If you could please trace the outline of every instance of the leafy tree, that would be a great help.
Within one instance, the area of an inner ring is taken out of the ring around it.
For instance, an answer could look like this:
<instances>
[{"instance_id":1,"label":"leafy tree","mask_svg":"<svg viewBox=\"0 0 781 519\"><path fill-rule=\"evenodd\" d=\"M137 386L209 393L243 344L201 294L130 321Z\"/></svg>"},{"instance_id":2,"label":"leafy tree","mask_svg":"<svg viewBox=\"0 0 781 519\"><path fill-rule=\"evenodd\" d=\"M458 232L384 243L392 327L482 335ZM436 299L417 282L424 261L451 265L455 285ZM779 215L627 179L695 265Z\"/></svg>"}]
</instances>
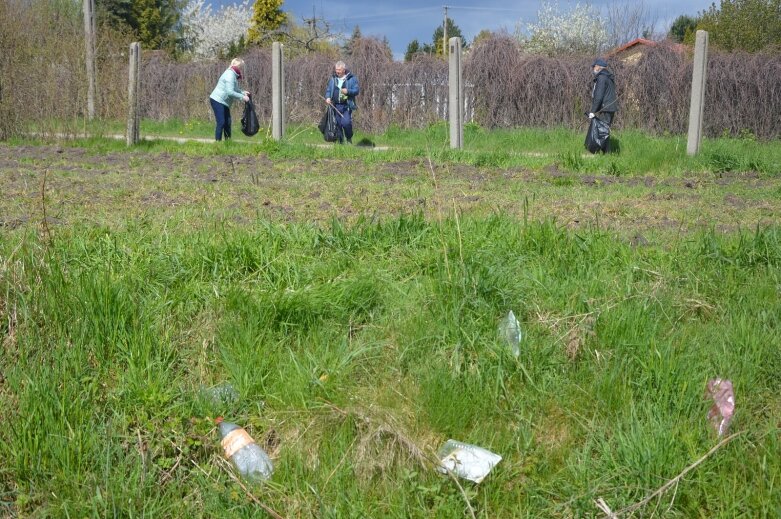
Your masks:
<instances>
[{"instance_id":1,"label":"leafy tree","mask_svg":"<svg viewBox=\"0 0 781 519\"><path fill-rule=\"evenodd\" d=\"M248 32L248 40L252 43L261 43L268 40L280 40L279 32L288 21L287 15L280 9L285 0L255 0L250 28ZM271 36L276 33L276 37Z\"/></svg>"},{"instance_id":2,"label":"leafy tree","mask_svg":"<svg viewBox=\"0 0 781 519\"><path fill-rule=\"evenodd\" d=\"M781 0L721 0L719 9L713 3L710 8L702 13L697 28L708 31L710 40L713 44L726 50L742 50L753 52L772 46L781 46Z\"/></svg>"},{"instance_id":3,"label":"leafy tree","mask_svg":"<svg viewBox=\"0 0 781 519\"><path fill-rule=\"evenodd\" d=\"M690 34L696 31L698 20L699 19L685 15L679 15L673 22L668 32L668 38L676 42L680 43L687 39L687 34Z\"/></svg>"},{"instance_id":4,"label":"leafy tree","mask_svg":"<svg viewBox=\"0 0 781 519\"><path fill-rule=\"evenodd\" d=\"M600 15L598 11L589 5L576 4L570 11L561 11L556 3L544 2L538 11L538 22L528 24L528 34L521 34L519 38L529 52L551 55L570 53L594 55L605 49L607 45L609 36L605 21Z\"/></svg>"},{"instance_id":5,"label":"leafy tree","mask_svg":"<svg viewBox=\"0 0 781 519\"><path fill-rule=\"evenodd\" d=\"M432 47L437 55L443 55L444 35L443 26L440 25L435 31L432 38ZM467 43L464 38L460 28L453 22L452 18L448 17L447 19L447 34L448 40L453 37L460 37L462 40L462 47L467 48Z\"/></svg>"},{"instance_id":6,"label":"leafy tree","mask_svg":"<svg viewBox=\"0 0 781 519\"><path fill-rule=\"evenodd\" d=\"M96 0L96 8L98 20L120 29L129 28L135 33L144 48L153 49L166 49L172 51L180 49L183 42L181 15L184 5L183 0Z\"/></svg>"}]
</instances>

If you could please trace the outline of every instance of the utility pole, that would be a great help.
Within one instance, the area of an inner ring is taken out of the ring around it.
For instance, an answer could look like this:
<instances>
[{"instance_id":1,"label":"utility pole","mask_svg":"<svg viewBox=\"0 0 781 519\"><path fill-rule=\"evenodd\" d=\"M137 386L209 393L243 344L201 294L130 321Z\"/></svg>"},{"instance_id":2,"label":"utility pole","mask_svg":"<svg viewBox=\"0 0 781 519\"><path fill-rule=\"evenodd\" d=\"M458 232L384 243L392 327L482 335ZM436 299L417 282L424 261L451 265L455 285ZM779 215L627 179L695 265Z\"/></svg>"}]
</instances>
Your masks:
<instances>
[{"instance_id":1,"label":"utility pole","mask_svg":"<svg viewBox=\"0 0 781 519\"><path fill-rule=\"evenodd\" d=\"M444 11L443 32L443 56L447 57L448 53L447 51L448 49L447 23L448 17L447 12L449 7L445 4L443 7Z\"/></svg>"}]
</instances>

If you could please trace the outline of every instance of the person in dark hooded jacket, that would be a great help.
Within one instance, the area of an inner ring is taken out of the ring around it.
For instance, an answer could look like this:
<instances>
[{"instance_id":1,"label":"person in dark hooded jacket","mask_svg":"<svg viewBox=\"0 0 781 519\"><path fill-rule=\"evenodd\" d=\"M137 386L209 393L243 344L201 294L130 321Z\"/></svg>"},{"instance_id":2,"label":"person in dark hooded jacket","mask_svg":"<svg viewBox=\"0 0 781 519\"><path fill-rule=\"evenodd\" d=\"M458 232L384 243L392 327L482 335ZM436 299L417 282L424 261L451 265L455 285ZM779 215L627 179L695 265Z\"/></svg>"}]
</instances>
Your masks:
<instances>
[{"instance_id":1,"label":"person in dark hooded jacket","mask_svg":"<svg viewBox=\"0 0 781 519\"><path fill-rule=\"evenodd\" d=\"M593 80L592 101L589 114L588 115L589 119L596 117L611 125L618 110L618 106L614 76L607 68L607 62L602 58L597 58L592 65Z\"/></svg>"},{"instance_id":2,"label":"person in dark hooded jacket","mask_svg":"<svg viewBox=\"0 0 781 519\"><path fill-rule=\"evenodd\" d=\"M352 144L353 131L352 122L352 113L356 108L355 98L359 93L359 86L357 78L348 71L343 61L337 61L334 66L334 73L328 82L325 94L326 102L338 111L336 118L338 126L338 141L341 145L346 139L348 143Z\"/></svg>"}]
</instances>

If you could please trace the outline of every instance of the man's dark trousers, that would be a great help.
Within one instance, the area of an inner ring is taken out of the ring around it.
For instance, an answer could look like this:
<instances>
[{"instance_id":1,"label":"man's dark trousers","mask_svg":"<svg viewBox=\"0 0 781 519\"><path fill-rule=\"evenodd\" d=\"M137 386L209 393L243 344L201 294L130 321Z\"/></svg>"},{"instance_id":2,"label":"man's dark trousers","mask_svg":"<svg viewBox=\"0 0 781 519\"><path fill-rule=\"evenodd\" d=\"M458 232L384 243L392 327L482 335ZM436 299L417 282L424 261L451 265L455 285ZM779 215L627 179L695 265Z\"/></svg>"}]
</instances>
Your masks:
<instances>
[{"instance_id":1,"label":"man's dark trousers","mask_svg":"<svg viewBox=\"0 0 781 519\"><path fill-rule=\"evenodd\" d=\"M339 113L336 114L337 125L338 127L339 142L342 143L345 137L349 141L351 141L353 136L353 131L351 113L347 104L335 104L334 106Z\"/></svg>"}]
</instances>

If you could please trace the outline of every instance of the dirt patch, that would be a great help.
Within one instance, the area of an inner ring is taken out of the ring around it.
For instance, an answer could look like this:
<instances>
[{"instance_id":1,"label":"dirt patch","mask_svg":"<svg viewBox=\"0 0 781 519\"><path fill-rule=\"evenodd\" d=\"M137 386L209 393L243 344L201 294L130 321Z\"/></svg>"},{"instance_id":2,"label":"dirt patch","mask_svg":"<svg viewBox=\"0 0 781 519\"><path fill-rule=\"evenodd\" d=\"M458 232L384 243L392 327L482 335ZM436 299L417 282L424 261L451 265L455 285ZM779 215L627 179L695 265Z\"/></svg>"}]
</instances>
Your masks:
<instances>
[{"instance_id":1,"label":"dirt patch","mask_svg":"<svg viewBox=\"0 0 781 519\"><path fill-rule=\"evenodd\" d=\"M724 195L724 202L729 205L736 208L744 208L748 205L745 200L735 195L731 194Z\"/></svg>"},{"instance_id":2,"label":"dirt patch","mask_svg":"<svg viewBox=\"0 0 781 519\"><path fill-rule=\"evenodd\" d=\"M616 177L606 176L584 175L581 179L582 184L595 187L600 186L609 186L618 183L619 181Z\"/></svg>"},{"instance_id":3,"label":"dirt patch","mask_svg":"<svg viewBox=\"0 0 781 519\"><path fill-rule=\"evenodd\" d=\"M138 152L88 153L85 149L50 146L0 146L0 216L0 228L8 231L39 224L41 171L48 170L47 195L49 212L67 225L76 223L118 225L142 211L150 217L166 219L179 209L208 218L223 215L237 223L256 221L259 211L267 218L285 221L324 221L336 214L349 220L368 213L383 216L413 211L436 217L445 209L448 215L455 209L471 214L488 215L500 212L519 217L553 218L574 229L595 224L622 231L634 246L642 246L648 231L736 225L736 220L747 227L781 221L781 199L773 194L781 191L781 178L731 174L720 177L710 174L687 173L685 178L596 175L566 172L553 165L539 171L451 163L434 166L435 183L428 161L422 159L381 163L355 160L297 158L273 160L262 153L256 156L197 156L167 152L153 154Z\"/></svg>"},{"instance_id":4,"label":"dirt patch","mask_svg":"<svg viewBox=\"0 0 781 519\"><path fill-rule=\"evenodd\" d=\"M424 165L422 161L404 161L400 162L392 162L383 164L380 170L380 173L388 173L393 175L402 177L409 176L414 176L418 175L423 171Z\"/></svg>"}]
</instances>

